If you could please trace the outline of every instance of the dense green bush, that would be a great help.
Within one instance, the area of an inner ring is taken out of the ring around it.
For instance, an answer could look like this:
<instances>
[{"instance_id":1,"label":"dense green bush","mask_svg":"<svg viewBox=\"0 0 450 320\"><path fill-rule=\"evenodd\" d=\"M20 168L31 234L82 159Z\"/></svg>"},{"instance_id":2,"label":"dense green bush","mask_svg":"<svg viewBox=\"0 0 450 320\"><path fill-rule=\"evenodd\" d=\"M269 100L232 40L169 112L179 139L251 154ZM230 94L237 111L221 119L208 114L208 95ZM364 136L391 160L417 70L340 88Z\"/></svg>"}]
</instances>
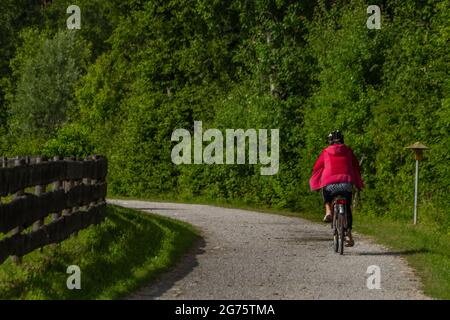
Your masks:
<instances>
[{"instance_id":1,"label":"dense green bush","mask_svg":"<svg viewBox=\"0 0 450 320\"><path fill-rule=\"evenodd\" d=\"M94 152L108 155L110 162L109 189L112 194L153 197L205 198L212 200L236 201L290 209L320 209L320 197L309 190L308 182L315 159L325 145L326 134L335 128L344 131L346 140L360 159L367 188L361 195L360 212L396 219L411 219L414 164L412 153L403 147L420 140L430 147L421 166L420 203L422 220L450 232L450 210L442 204L448 203L450 184L450 157L448 152L450 124L450 55L448 46L450 11L450 1L381 1L382 25L381 30L369 30L366 26L368 2L363 0L347 1L242 0L224 1L199 0L79 2L86 19L81 30L76 32L81 47L62 46L54 52L68 49L65 55L86 61L74 86L58 92L59 98L48 101L55 89L50 81L39 83L35 80L55 76L52 72L39 72L39 63L46 60L45 42L72 34L57 31L64 28L65 16L59 14L69 2L57 0L41 11L43 32L38 34L49 39L20 44L11 65L13 70L28 70L11 74L1 82L12 93L8 108L11 115L6 131L20 125L30 138L21 140L12 147L10 141L3 139L0 146L4 154L42 150L49 154L86 154ZM178 127L192 131L195 120L203 122L204 128L280 129L280 170L275 176L260 176L259 165L174 165L171 161L171 133ZM36 121L31 125L20 117L29 117L39 110L52 110L58 125L57 137L45 135L40 129L53 126ZM87 47L92 47L91 57L80 55ZM39 93L33 101L26 92ZM52 57L50 67L59 61Z\"/></svg>"},{"instance_id":2,"label":"dense green bush","mask_svg":"<svg viewBox=\"0 0 450 320\"><path fill-rule=\"evenodd\" d=\"M52 39L48 39L31 29L31 33L24 33L25 42L24 47L27 51L21 51L14 62L17 67L15 71L18 76L17 89L14 93L14 98L9 108L10 116L10 128L13 133L19 136L31 133L46 137L65 122L76 82L82 74L86 60L89 55L89 48L77 37L75 32L71 31L58 33Z\"/></svg>"},{"instance_id":3,"label":"dense green bush","mask_svg":"<svg viewBox=\"0 0 450 320\"><path fill-rule=\"evenodd\" d=\"M90 49L86 42L73 31L61 31L50 37L34 29L26 29L21 33L24 44L18 51L11 63L13 75L17 80L15 88L12 88L8 96L10 101L8 108L9 115L7 124L8 134L6 138L10 144L9 153L39 153L41 148L40 143L45 143L45 140L53 137L56 131L66 123L70 111L73 107L74 90L79 79L87 68L86 64L90 54Z\"/></svg>"}]
</instances>

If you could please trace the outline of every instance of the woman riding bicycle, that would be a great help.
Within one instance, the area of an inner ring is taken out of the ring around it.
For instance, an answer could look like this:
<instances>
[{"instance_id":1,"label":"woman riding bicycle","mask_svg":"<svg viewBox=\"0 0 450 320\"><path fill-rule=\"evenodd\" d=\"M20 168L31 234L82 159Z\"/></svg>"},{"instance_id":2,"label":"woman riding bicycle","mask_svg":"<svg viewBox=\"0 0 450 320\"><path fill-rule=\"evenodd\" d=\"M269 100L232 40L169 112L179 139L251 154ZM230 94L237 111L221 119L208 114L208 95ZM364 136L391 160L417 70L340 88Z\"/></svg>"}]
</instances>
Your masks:
<instances>
[{"instance_id":1,"label":"woman riding bicycle","mask_svg":"<svg viewBox=\"0 0 450 320\"><path fill-rule=\"evenodd\" d=\"M344 144L344 137L340 131L333 131L328 136L328 140L329 146L323 150L314 166L312 176L310 180L310 186L312 190L320 190L321 188L326 211L324 219L324 222L331 222L333 217L332 206L332 202L335 196L340 195L344 196L347 201L347 229L346 246L354 246L354 241L351 234L352 224L352 214L351 210L352 192L353 184L360 190L365 186L362 180L358 161L353 152L349 147Z\"/></svg>"}]
</instances>

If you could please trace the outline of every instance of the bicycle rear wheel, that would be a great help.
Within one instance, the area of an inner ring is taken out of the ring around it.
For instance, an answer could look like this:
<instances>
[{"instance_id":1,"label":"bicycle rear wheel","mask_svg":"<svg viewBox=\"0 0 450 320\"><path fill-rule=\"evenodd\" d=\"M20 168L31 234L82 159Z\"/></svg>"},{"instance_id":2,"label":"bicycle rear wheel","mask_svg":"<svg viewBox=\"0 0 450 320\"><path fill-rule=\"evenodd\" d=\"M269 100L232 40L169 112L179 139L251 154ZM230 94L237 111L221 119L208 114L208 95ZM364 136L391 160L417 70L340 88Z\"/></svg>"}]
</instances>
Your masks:
<instances>
[{"instance_id":1,"label":"bicycle rear wheel","mask_svg":"<svg viewBox=\"0 0 450 320\"><path fill-rule=\"evenodd\" d=\"M332 224L333 234L333 248L336 253L339 251L339 240L338 225L338 221L336 211L333 207L334 211Z\"/></svg>"},{"instance_id":2,"label":"bicycle rear wheel","mask_svg":"<svg viewBox=\"0 0 450 320\"><path fill-rule=\"evenodd\" d=\"M344 217L341 213L339 216L339 251L340 255L343 255L344 251L345 235L345 228Z\"/></svg>"},{"instance_id":3,"label":"bicycle rear wheel","mask_svg":"<svg viewBox=\"0 0 450 320\"><path fill-rule=\"evenodd\" d=\"M337 228L334 229L333 243L333 247L335 252L337 253L339 250L339 236Z\"/></svg>"}]
</instances>

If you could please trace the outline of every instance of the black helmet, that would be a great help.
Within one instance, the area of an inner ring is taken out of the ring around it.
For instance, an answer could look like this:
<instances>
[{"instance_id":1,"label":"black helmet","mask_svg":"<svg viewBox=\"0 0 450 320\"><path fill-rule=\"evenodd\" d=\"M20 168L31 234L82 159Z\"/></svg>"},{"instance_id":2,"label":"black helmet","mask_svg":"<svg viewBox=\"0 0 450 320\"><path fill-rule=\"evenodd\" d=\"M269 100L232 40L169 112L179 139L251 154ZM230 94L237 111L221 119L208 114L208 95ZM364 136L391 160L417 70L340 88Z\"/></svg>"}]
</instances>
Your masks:
<instances>
[{"instance_id":1,"label":"black helmet","mask_svg":"<svg viewBox=\"0 0 450 320\"><path fill-rule=\"evenodd\" d=\"M328 141L329 145L336 144L344 144L344 137L342 133L338 130L336 130L330 133L329 133L328 137Z\"/></svg>"}]
</instances>

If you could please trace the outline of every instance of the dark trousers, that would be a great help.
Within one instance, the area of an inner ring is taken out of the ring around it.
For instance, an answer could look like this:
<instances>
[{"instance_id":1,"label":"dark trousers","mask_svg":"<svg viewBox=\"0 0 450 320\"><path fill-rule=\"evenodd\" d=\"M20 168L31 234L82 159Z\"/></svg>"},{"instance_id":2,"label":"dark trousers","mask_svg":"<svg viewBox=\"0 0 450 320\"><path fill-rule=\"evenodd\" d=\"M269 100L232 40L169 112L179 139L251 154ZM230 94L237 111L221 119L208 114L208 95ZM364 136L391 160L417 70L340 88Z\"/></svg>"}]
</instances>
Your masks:
<instances>
[{"instance_id":1,"label":"dark trousers","mask_svg":"<svg viewBox=\"0 0 450 320\"><path fill-rule=\"evenodd\" d=\"M333 192L329 192L322 188L322 196L325 203L331 204L334 198L339 195L345 197L346 201L347 221L347 227L350 231L352 228L352 224L353 220L351 207L352 203L352 192L345 191Z\"/></svg>"}]
</instances>

